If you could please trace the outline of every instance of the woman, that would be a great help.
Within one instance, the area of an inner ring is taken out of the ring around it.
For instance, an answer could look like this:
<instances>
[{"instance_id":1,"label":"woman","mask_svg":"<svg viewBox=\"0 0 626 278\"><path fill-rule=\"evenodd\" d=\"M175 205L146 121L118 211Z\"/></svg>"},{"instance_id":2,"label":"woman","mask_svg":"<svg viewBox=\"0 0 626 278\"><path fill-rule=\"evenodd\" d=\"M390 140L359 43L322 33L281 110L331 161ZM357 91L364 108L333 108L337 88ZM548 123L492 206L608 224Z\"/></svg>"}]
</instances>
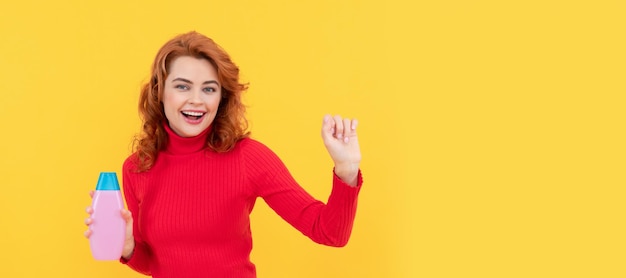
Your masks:
<instances>
[{"instance_id":1,"label":"woman","mask_svg":"<svg viewBox=\"0 0 626 278\"><path fill-rule=\"evenodd\" d=\"M349 239L355 215L358 195L362 181L359 166L361 156L356 133L357 121L325 115L322 126L322 139L334 163L332 191L327 204L317 201L298 185L279 158L267 147L249 137L241 96L248 86L239 82L239 69L231 60L228 54L210 39L196 32L190 32L176 37L166 43L159 51L154 62L150 81L142 88L139 105L139 110L143 120L143 130L135 145L136 152L126 159L123 166L123 187L128 210L123 210L122 215L127 223L127 234L121 261L140 273L157 277L256 277L255 267L249 258L252 247L249 215L257 197L262 197L273 210L294 227L317 243L333 246L344 246ZM89 225L93 222L89 217L85 223ZM91 236L89 229L84 235ZM89 215L94 211L88 208Z\"/></svg>"}]
</instances>

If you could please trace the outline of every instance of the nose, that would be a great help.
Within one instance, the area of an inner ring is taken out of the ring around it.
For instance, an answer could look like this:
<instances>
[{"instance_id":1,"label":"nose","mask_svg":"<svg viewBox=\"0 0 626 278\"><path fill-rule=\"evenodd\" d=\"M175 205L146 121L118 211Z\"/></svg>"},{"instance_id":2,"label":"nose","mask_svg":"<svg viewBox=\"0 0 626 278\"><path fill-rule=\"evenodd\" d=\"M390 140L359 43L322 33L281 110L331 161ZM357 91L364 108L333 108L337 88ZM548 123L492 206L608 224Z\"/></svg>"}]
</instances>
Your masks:
<instances>
[{"instance_id":1,"label":"nose","mask_svg":"<svg viewBox=\"0 0 626 278\"><path fill-rule=\"evenodd\" d=\"M191 95L188 101L191 104L198 104L202 102L202 97L201 99L202 93L200 90L195 90L191 92Z\"/></svg>"}]
</instances>

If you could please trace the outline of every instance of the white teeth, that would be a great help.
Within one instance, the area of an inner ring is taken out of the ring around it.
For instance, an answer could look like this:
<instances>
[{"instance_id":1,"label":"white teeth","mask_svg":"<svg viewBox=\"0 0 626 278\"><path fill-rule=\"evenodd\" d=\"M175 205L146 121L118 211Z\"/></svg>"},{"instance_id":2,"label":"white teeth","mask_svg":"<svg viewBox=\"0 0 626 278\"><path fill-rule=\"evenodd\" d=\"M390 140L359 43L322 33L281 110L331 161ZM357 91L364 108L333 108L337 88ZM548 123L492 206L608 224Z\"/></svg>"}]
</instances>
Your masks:
<instances>
[{"instance_id":1,"label":"white teeth","mask_svg":"<svg viewBox=\"0 0 626 278\"><path fill-rule=\"evenodd\" d=\"M191 116L200 117L204 115L205 114L201 112L187 111L182 111L182 113L188 116Z\"/></svg>"}]
</instances>

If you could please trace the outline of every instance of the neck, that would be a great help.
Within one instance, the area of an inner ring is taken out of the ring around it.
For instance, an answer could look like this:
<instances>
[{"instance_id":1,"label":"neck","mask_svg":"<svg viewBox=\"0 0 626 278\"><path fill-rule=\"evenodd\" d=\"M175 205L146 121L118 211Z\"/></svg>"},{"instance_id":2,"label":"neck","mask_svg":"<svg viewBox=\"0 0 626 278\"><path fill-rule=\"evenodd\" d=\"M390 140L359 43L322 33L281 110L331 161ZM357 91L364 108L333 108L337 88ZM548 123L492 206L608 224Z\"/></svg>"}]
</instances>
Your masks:
<instances>
[{"instance_id":1,"label":"neck","mask_svg":"<svg viewBox=\"0 0 626 278\"><path fill-rule=\"evenodd\" d=\"M197 152L206 149L207 145L207 139L211 129L211 126L210 126L199 134L195 136L191 137L182 137L174 132L167 123L164 123L164 128L168 135L168 142L166 147L165 152L176 155L183 154L188 154Z\"/></svg>"}]
</instances>

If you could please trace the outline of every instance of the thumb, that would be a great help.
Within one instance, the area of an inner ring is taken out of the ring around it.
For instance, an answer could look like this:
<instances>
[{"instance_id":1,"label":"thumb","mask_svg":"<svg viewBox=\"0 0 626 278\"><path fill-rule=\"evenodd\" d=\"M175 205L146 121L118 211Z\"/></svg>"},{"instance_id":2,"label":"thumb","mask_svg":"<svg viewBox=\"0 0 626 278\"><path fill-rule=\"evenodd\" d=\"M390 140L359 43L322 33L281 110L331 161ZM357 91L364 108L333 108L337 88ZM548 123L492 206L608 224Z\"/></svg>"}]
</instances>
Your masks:
<instances>
[{"instance_id":1,"label":"thumb","mask_svg":"<svg viewBox=\"0 0 626 278\"><path fill-rule=\"evenodd\" d=\"M132 214L129 210L125 209L122 209L121 212L122 218L125 220L126 224L126 236L128 237L132 237L133 233L133 219Z\"/></svg>"},{"instance_id":2,"label":"thumb","mask_svg":"<svg viewBox=\"0 0 626 278\"><path fill-rule=\"evenodd\" d=\"M122 209L121 211L121 215L124 220L128 223L130 222L132 225L133 217L132 219L132 214L129 210L125 209Z\"/></svg>"}]
</instances>

